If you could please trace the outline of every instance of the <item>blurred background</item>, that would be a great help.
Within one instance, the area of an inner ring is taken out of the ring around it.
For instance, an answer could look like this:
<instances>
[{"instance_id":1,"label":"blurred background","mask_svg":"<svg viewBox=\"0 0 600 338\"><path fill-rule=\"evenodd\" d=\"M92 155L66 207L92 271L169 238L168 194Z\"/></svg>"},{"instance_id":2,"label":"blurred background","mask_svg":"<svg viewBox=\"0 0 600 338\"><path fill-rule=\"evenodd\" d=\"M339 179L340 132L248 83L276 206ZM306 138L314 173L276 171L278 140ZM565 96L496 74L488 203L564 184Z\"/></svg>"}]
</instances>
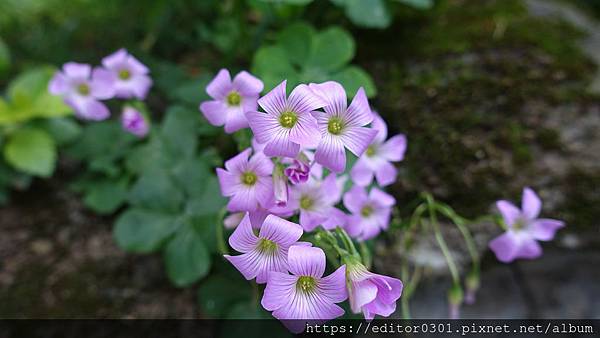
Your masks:
<instances>
[{"instance_id":1,"label":"blurred background","mask_svg":"<svg viewBox=\"0 0 600 338\"><path fill-rule=\"evenodd\" d=\"M222 206L212 168L236 153L237 145L248 141L246 134L227 135L203 120L197 105L207 98L203 88L219 69L249 70L263 79L268 90L285 77L293 83L337 79L351 92L364 85L373 108L387 120L391 134L404 133L408 138L408 152L399 167L399 180L389 189L398 200L400 218L409 216L420 191L428 191L469 219L493 211L497 199L519 201L522 187L531 185L544 201L543 215L568 222L553 242L544 244L543 258L503 265L486 248L486 243L501 230L484 222L469 225L482 252L482 280L477 302L462 309L466 318L600 318L600 82L600 1L592 0L247 0L103 0L0 0L0 179L0 318L184 318L235 317L248 312L247 285L217 256L211 231L204 227L216 219L215 211ZM81 122L46 93L46 83L54 71L70 60L98 65L103 57L123 47L148 65L155 83L144 105L153 122L150 136L142 140L121 132L114 105L112 120L99 123ZM413 264L423 267L423 278L411 301L414 318L446 318L446 290L451 284L443 258L430 235L419 238L412 252L403 252L400 235L391 231L374 244L376 270L398 277L400 257L408 256ZM128 227L126 215L140 206L155 213L140 215L154 220L156 214L189 214L195 242L186 247L199 261L185 261L177 237L156 224L144 236ZM444 230L456 259L466 265L466 249L451 227ZM140 239L113 232L114 223L119 223ZM176 188L181 181L194 183L198 188ZM319 57L306 57L306 49Z\"/></svg>"}]
</instances>

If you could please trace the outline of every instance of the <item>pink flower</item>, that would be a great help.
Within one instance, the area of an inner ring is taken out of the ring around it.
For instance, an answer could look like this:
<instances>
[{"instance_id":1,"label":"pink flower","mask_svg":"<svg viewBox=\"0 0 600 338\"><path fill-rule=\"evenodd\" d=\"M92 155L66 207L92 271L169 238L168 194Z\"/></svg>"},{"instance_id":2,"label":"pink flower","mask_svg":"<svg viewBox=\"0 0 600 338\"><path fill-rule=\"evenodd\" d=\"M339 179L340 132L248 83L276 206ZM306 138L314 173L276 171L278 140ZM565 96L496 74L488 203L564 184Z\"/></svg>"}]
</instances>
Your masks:
<instances>
[{"instance_id":1,"label":"pink flower","mask_svg":"<svg viewBox=\"0 0 600 338\"><path fill-rule=\"evenodd\" d=\"M402 292L403 286L402 282L398 279L369 272L364 265L354 258L350 258L345 260L347 268L347 276L349 284L349 299L352 311L356 313L362 312L366 320L372 320L376 314L386 317L392 314L396 308L396 302L400 297Z\"/></svg>"},{"instance_id":2,"label":"pink flower","mask_svg":"<svg viewBox=\"0 0 600 338\"><path fill-rule=\"evenodd\" d=\"M289 248L287 261L292 275L282 272L270 272L267 283L261 303L267 311L273 311L272 315L283 322L290 330L296 333L301 332L307 323L320 323L342 316L345 310L335 304L342 302L348 298L345 279L346 267L342 266L328 276L322 277L325 271L326 259L324 252L320 248L296 245Z\"/></svg>"},{"instance_id":3,"label":"pink flower","mask_svg":"<svg viewBox=\"0 0 600 338\"><path fill-rule=\"evenodd\" d=\"M565 226L563 221L551 219L542 219L538 218L542 204L540 199L532 189L528 188L524 188L523 193L521 210L510 202L502 200L496 203L507 227L507 231L490 242L489 246L499 260L506 263L510 262L518 258L531 259L539 257L542 253L542 249L537 241L547 241L552 240L557 230Z\"/></svg>"},{"instance_id":4,"label":"pink flower","mask_svg":"<svg viewBox=\"0 0 600 338\"><path fill-rule=\"evenodd\" d=\"M137 110L131 107L124 107L121 118L121 122L123 129L132 134L139 137L144 137L149 131L149 126L144 116Z\"/></svg>"},{"instance_id":5,"label":"pink flower","mask_svg":"<svg viewBox=\"0 0 600 338\"><path fill-rule=\"evenodd\" d=\"M403 159L407 144L406 137L402 134L394 136L386 141L387 135L387 126L384 121L379 115L374 113L372 128L378 131L376 136L365 152L358 160L353 167L350 173L353 181L358 185L363 186L367 186L371 184L374 175L379 186L386 186L392 183L396 180L397 170L391 162L397 162Z\"/></svg>"},{"instance_id":6,"label":"pink flower","mask_svg":"<svg viewBox=\"0 0 600 338\"><path fill-rule=\"evenodd\" d=\"M311 177L306 183L291 186L290 199L287 207L293 210L300 210L300 224L305 231L313 231L317 226L321 225L328 230L336 227L345 225L345 214L333 206L340 201L342 192L338 184L334 173L330 174L322 181L316 179Z\"/></svg>"},{"instance_id":7,"label":"pink flower","mask_svg":"<svg viewBox=\"0 0 600 338\"><path fill-rule=\"evenodd\" d=\"M217 172L222 194L231 198L228 204L228 211L257 211L260 207L269 208L273 198L273 184L271 176L273 169L273 163L261 153L256 153L248 160L252 149L248 148L239 154L225 162L225 170L217 167Z\"/></svg>"},{"instance_id":8,"label":"pink flower","mask_svg":"<svg viewBox=\"0 0 600 338\"><path fill-rule=\"evenodd\" d=\"M391 213L391 208L395 203L395 199L390 195L376 188L371 189L368 196L364 188L355 186L345 194L343 199L345 207L353 214L348 217L348 223L346 228L349 234L359 240L366 240L374 237L378 235L380 231L387 228L389 224Z\"/></svg>"},{"instance_id":9,"label":"pink flower","mask_svg":"<svg viewBox=\"0 0 600 338\"><path fill-rule=\"evenodd\" d=\"M286 98L286 80L258 100L258 104L267 112L250 111L246 113L247 119L257 141L265 145L263 151L266 156L276 156L295 157L299 152L301 147L315 145L319 141L320 135L315 118L311 113L325 105L322 99L316 95L305 85L298 85Z\"/></svg>"},{"instance_id":10,"label":"pink flower","mask_svg":"<svg viewBox=\"0 0 600 338\"><path fill-rule=\"evenodd\" d=\"M308 180L310 172L310 166L309 164L297 159L294 159L292 164L285 168L284 173L289 179L291 183L295 185L297 184L304 183Z\"/></svg>"},{"instance_id":11,"label":"pink flower","mask_svg":"<svg viewBox=\"0 0 600 338\"><path fill-rule=\"evenodd\" d=\"M265 283L270 273L277 272L283 272L287 273L288 267L288 250L290 246L296 243L302 234L302 230L300 226L273 215L267 216L261 228L258 237L254 234L251 226L249 216L246 215L229 239L230 246L243 254L236 256L224 255L242 274L248 280L256 278L256 283Z\"/></svg>"},{"instance_id":12,"label":"pink flower","mask_svg":"<svg viewBox=\"0 0 600 338\"><path fill-rule=\"evenodd\" d=\"M100 100L111 99L115 94L113 85L114 81L109 72L101 68L95 68L92 72L92 67L87 64L70 62L63 65L63 72L57 72L50 81L48 90L52 94L57 95L61 95L66 103L74 109L77 116L83 119L92 120L104 120L110 116L110 112L106 106Z\"/></svg>"},{"instance_id":13,"label":"pink flower","mask_svg":"<svg viewBox=\"0 0 600 338\"><path fill-rule=\"evenodd\" d=\"M202 102L199 108L205 117L212 125L219 126L224 125L225 132L232 133L241 129L248 127L248 122L246 118L245 113L249 111L253 111L257 109L257 103L260 93L263 89L263 82L246 71L239 72L232 81L229 71L225 69L221 69L215 77L208 85L206 90L213 100Z\"/></svg>"},{"instance_id":14,"label":"pink flower","mask_svg":"<svg viewBox=\"0 0 600 338\"><path fill-rule=\"evenodd\" d=\"M357 156L361 156L365 151L377 133L377 131L363 126L370 123L373 118L364 89L360 88L348 107L345 89L337 82L330 81L320 84L310 84L310 88L327 102L323 112L314 112L321 135L321 139L316 149L315 158L316 162L336 173L344 171L346 164L345 147Z\"/></svg>"},{"instance_id":15,"label":"pink flower","mask_svg":"<svg viewBox=\"0 0 600 338\"><path fill-rule=\"evenodd\" d=\"M114 80L115 96L119 98L135 98L144 100L152 84L152 80L148 75L150 70L133 56L124 49L120 49L114 53L104 58L102 61L103 66L112 74Z\"/></svg>"}]
</instances>

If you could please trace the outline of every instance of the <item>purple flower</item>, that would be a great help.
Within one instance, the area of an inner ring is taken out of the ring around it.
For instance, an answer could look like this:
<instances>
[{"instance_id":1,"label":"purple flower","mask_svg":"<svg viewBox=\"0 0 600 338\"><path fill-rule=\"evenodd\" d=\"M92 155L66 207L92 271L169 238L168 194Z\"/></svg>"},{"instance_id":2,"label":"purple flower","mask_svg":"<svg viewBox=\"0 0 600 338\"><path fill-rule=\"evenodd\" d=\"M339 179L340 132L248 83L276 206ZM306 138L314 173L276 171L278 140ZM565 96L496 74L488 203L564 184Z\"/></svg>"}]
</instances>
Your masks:
<instances>
[{"instance_id":1,"label":"purple flower","mask_svg":"<svg viewBox=\"0 0 600 338\"><path fill-rule=\"evenodd\" d=\"M275 168L273 175L273 185L274 193L275 205L279 207L286 207L288 200L288 190L287 177L285 176L283 166L279 163Z\"/></svg>"},{"instance_id":2,"label":"purple flower","mask_svg":"<svg viewBox=\"0 0 600 338\"><path fill-rule=\"evenodd\" d=\"M342 172L345 168L346 162L345 147L357 156L361 156L367 148L377 133L377 131L363 126L370 123L373 118L364 89L360 88L348 107L345 89L337 82L330 81L320 84L310 84L310 88L327 102L323 112L314 112L321 135L321 139L316 149L315 158L316 162L335 172Z\"/></svg>"},{"instance_id":3,"label":"purple flower","mask_svg":"<svg viewBox=\"0 0 600 338\"><path fill-rule=\"evenodd\" d=\"M288 207L293 210L300 210L300 224L306 232L314 230L317 226L323 225L326 229L344 225L338 224L343 217L339 216L341 212L333 206L341 200L341 190L337 183L336 175L332 173L325 178L322 182L312 177L305 183L296 185L291 187L290 198Z\"/></svg>"},{"instance_id":4,"label":"purple flower","mask_svg":"<svg viewBox=\"0 0 600 338\"><path fill-rule=\"evenodd\" d=\"M375 237L382 230L387 228L389 224L391 213L391 208L395 203L395 199L390 195L376 188L371 189L368 196L364 188L355 186L345 194L343 199L345 207L353 214L348 217L347 231L350 235L360 240L366 240Z\"/></svg>"},{"instance_id":5,"label":"purple flower","mask_svg":"<svg viewBox=\"0 0 600 338\"><path fill-rule=\"evenodd\" d=\"M103 120L109 117L110 113L107 107L98 100L108 99L114 97L113 79L109 72L101 68L95 68L92 72L92 67L86 64L70 62L63 65L63 72L57 72L50 81L48 90L51 94L63 96L65 103L72 107L79 118L90 120Z\"/></svg>"},{"instance_id":6,"label":"purple flower","mask_svg":"<svg viewBox=\"0 0 600 338\"><path fill-rule=\"evenodd\" d=\"M373 121L371 127L379 132L376 136L365 152L358 160L351 170L351 177L356 184L362 186L367 186L371 184L374 174L380 187L387 186L395 181L397 174L397 170L391 162L397 162L402 160L406 149L407 141L405 136L401 134L391 137L386 143L387 133L387 126L384 121L379 115L374 113Z\"/></svg>"},{"instance_id":7,"label":"purple flower","mask_svg":"<svg viewBox=\"0 0 600 338\"><path fill-rule=\"evenodd\" d=\"M301 183L305 183L308 180L310 172L310 165L302 160L297 159L293 159L293 163L286 167L284 171L285 175L289 178L290 182L296 185Z\"/></svg>"},{"instance_id":8,"label":"purple flower","mask_svg":"<svg viewBox=\"0 0 600 338\"><path fill-rule=\"evenodd\" d=\"M248 160L252 149L248 148L239 154L225 162L225 170L217 167L217 172L222 194L231 198L228 204L228 211L255 211L260 207L268 208L272 202L273 194L273 184L271 176L273 169L273 163L261 153L256 153Z\"/></svg>"},{"instance_id":9,"label":"purple flower","mask_svg":"<svg viewBox=\"0 0 600 338\"><path fill-rule=\"evenodd\" d=\"M221 69L212 81L206 86L206 91L213 100L202 102L199 108L205 117L212 125L219 126L224 125L225 132L232 133L249 126L245 113L249 111L253 111L257 109L257 103L260 93L263 89L263 82L246 71L239 72L232 81L228 69Z\"/></svg>"},{"instance_id":10,"label":"purple flower","mask_svg":"<svg viewBox=\"0 0 600 338\"><path fill-rule=\"evenodd\" d=\"M324 252L320 248L304 246L293 246L289 248L288 257L289 270L293 275L281 272L270 272L267 283L261 303L266 310L273 311L272 315L276 318L282 320L287 327L294 332L301 332L305 326L305 322L320 323L343 315L344 310L335 304L347 300L346 280L345 276L346 270L345 264L328 276L323 277L326 264L326 258Z\"/></svg>"},{"instance_id":11,"label":"purple flower","mask_svg":"<svg viewBox=\"0 0 600 338\"><path fill-rule=\"evenodd\" d=\"M123 99L134 98L144 100L152 84L152 80L148 75L149 69L133 56L124 49L120 49L114 53L104 58L102 61L103 66L112 73L114 80L114 87L116 92L115 96Z\"/></svg>"},{"instance_id":12,"label":"purple flower","mask_svg":"<svg viewBox=\"0 0 600 338\"><path fill-rule=\"evenodd\" d=\"M510 262L518 258L531 259L539 257L542 253L542 249L537 241L547 241L552 240L557 230L565 225L563 221L551 219L543 219L537 218L541 210L542 202L532 189L528 188L524 188L522 198L522 205L520 209L508 201L501 200L496 203L507 227L507 231L490 242L489 246L499 260L506 263Z\"/></svg>"},{"instance_id":13,"label":"purple flower","mask_svg":"<svg viewBox=\"0 0 600 338\"><path fill-rule=\"evenodd\" d=\"M128 132L134 135L139 137L143 137L147 134L149 130L149 126L144 116L137 110L131 107L124 107L121 118L122 127Z\"/></svg>"},{"instance_id":14,"label":"purple flower","mask_svg":"<svg viewBox=\"0 0 600 338\"><path fill-rule=\"evenodd\" d=\"M253 232L249 216L246 215L229 239L230 246L243 254L236 256L224 255L242 274L248 280L256 278L256 283L263 283L267 282L268 275L274 271L287 273L288 267L288 250L290 246L296 243L302 234L302 228L297 224L288 221L273 215L267 216L260 229L258 238Z\"/></svg>"},{"instance_id":15,"label":"purple flower","mask_svg":"<svg viewBox=\"0 0 600 338\"><path fill-rule=\"evenodd\" d=\"M356 313L362 312L366 320L372 320L376 314L386 317L392 314L396 308L396 301L400 298L404 284L398 279L369 272L364 265L354 258L345 260L347 268L347 276L349 284L349 299L352 311Z\"/></svg>"},{"instance_id":16,"label":"purple flower","mask_svg":"<svg viewBox=\"0 0 600 338\"><path fill-rule=\"evenodd\" d=\"M258 142L266 144L263 151L266 156L277 156L294 157L299 153L301 146L315 146L319 140L320 135L315 118L311 113L316 109L322 108L326 104L320 97L316 95L305 85L298 85L286 98L286 80L258 100L258 104L267 112L250 111L246 113L249 124Z\"/></svg>"}]
</instances>

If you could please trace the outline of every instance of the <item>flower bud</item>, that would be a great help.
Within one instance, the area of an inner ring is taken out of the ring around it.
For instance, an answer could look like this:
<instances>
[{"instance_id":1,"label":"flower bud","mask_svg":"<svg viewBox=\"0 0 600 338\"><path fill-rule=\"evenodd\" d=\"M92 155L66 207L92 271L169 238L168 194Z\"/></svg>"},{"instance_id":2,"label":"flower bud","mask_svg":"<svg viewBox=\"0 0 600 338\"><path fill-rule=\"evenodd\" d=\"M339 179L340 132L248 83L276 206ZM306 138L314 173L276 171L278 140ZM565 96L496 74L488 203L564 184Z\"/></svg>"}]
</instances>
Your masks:
<instances>
[{"instance_id":1,"label":"flower bud","mask_svg":"<svg viewBox=\"0 0 600 338\"><path fill-rule=\"evenodd\" d=\"M294 159L292 164L285 168L284 173L294 185L304 183L308 180L310 172L310 167L308 163L298 159Z\"/></svg>"},{"instance_id":2,"label":"flower bud","mask_svg":"<svg viewBox=\"0 0 600 338\"><path fill-rule=\"evenodd\" d=\"M275 201L275 204L280 207L286 207L288 200L288 193L287 178L283 172L283 167L281 164L277 164L274 171L273 176L273 185Z\"/></svg>"},{"instance_id":3,"label":"flower bud","mask_svg":"<svg viewBox=\"0 0 600 338\"><path fill-rule=\"evenodd\" d=\"M459 319L460 315L460 307L463 301L463 291L459 284L454 284L448 292L449 311L449 315L450 319Z\"/></svg>"},{"instance_id":4,"label":"flower bud","mask_svg":"<svg viewBox=\"0 0 600 338\"><path fill-rule=\"evenodd\" d=\"M477 292L480 286L480 280L479 275L476 271L472 271L466 276L465 283L466 291L464 300L466 304L473 304L475 301L476 292Z\"/></svg>"},{"instance_id":5,"label":"flower bud","mask_svg":"<svg viewBox=\"0 0 600 338\"><path fill-rule=\"evenodd\" d=\"M125 107L122 112L121 121L123 129L132 134L138 137L144 137L149 131L149 127L148 123L142 113L135 109L131 107Z\"/></svg>"}]
</instances>

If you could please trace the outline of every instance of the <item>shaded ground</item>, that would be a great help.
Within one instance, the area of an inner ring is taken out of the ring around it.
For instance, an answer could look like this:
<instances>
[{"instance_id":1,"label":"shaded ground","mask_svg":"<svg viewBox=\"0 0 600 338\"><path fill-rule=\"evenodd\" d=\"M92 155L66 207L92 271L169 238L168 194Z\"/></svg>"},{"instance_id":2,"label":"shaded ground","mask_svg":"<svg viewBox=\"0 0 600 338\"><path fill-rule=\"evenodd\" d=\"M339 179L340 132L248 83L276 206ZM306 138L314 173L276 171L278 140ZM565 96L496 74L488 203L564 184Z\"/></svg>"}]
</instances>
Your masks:
<instances>
[{"instance_id":1,"label":"shaded ground","mask_svg":"<svg viewBox=\"0 0 600 338\"><path fill-rule=\"evenodd\" d=\"M600 216L600 100L587 89L595 82L596 67L579 47L584 35L565 22L528 16L525 4L515 0L449 1L449 7L430 17L411 17L398 21L390 31L357 31L358 61L374 75L380 94L373 104L390 122L391 132L405 132L409 138L407 160L400 165L401 179L392 189L405 210L420 190L429 190L468 217L491 211L492 202L502 197L517 200L524 184L536 188L545 202L544 215L567 220L569 228L561 232L556 244L546 245L546 256L539 261L521 263L515 268L498 264L489 253L485 256L482 289L478 304L464 308L467 316L488 316L599 317L598 269L599 258L598 221ZM28 192L14 193L11 205L0 209L0 317L196 317L199 313L193 288L175 290L166 278L160 256L128 256L116 247L111 236L111 219L98 217L86 211L76 196L65 189L71 167L61 167L62 176L45 182L36 181ZM414 317L444 317L447 281L437 276L446 272L440 255L426 239L415 257L428 266L429 279L418 290L413 307ZM398 251L394 237L381 250L387 254L375 264L384 272L397 275ZM489 238L500 231L485 224L472 226L483 251Z\"/></svg>"}]
</instances>

